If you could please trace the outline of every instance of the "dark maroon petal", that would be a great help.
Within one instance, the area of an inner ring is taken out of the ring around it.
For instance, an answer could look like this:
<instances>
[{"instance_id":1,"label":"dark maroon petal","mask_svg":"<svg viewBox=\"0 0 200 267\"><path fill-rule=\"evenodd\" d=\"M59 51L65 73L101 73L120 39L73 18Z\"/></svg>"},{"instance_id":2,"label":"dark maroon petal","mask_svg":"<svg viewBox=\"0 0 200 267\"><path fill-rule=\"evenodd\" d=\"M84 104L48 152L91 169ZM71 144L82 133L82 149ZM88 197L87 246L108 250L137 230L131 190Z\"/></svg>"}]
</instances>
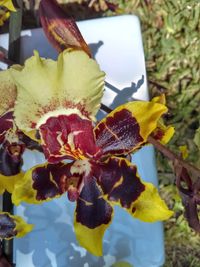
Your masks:
<instances>
[{"instance_id":1,"label":"dark maroon petal","mask_svg":"<svg viewBox=\"0 0 200 267\"><path fill-rule=\"evenodd\" d=\"M76 221L87 227L91 229L93 229L103 224L108 224L111 220L113 210L111 206L102 198L102 193L94 178L90 177L92 178L89 178L85 179L84 186L82 190L79 198L77 202L76 213Z\"/></svg>"},{"instance_id":2,"label":"dark maroon petal","mask_svg":"<svg viewBox=\"0 0 200 267\"><path fill-rule=\"evenodd\" d=\"M84 50L90 57L91 53L88 46L82 36L78 28L74 19L67 17L67 15L55 0L42 0L39 7L39 13L42 26L45 33L48 39L53 46L60 52L68 48L76 48Z\"/></svg>"},{"instance_id":3,"label":"dark maroon petal","mask_svg":"<svg viewBox=\"0 0 200 267\"><path fill-rule=\"evenodd\" d=\"M23 164L22 155L24 151L24 145L18 144L10 144L10 145L6 143L7 144L2 145L0 149L0 174L7 176L11 176L20 173L22 164Z\"/></svg>"},{"instance_id":4,"label":"dark maroon petal","mask_svg":"<svg viewBox=\"0 0 200 267\"><path fill-rule=\"evenodd\" d=\"M82 188L82 183L83 177L82 173L75 173L71 170L74 170L74 162L70 163L66 163L50 164L47 163L38 165L28 170L25 174L20 182L15 185L14 191L12 197L13 203L16 205L24 201L24 202L32 204L37 204L44 201L48 201L54 198L59 197L67 191L70 202L71 201L75 201L78 199L80 192Z\"/></svg>"},{"instance_id":5,"label":"dark maroon petal","mask_svg":"<svg viewBox=\"0 0 200 267\"><path fill-rule=\"evenodd\" d=\"M37 142L33 140L28 136L24 134L25 133L19 131L18 134L18 135L20 142L22 142L25 146L28 149L32 150L36 150L40 152L43 152L42 146Z\"/></svg>"},{"instance_id":6,"label":"dark maroon petal","mask_svg":"<svg viewBox=\"0 0 200 267\"><path fill-rule=\"evenodd\" d=\"M113 157L102 163L93 163L93 169L94 175L97 179L99 186L101 186L103 193L107 195L109 201L120 202L121 206L125 208L130 208L132 203L137 200L140 195L145 189L145 187L140 180L139 176L137 174L137 170L136 166L132 165L126 160L122 158L115 158Z\"/></svg>"},{"instance_id":7,"label":"dark maroon petal","mask_svg":"<svg viewBox=\"0 0 200 267\"><path fill-rule=\"evenodd\" d=\"M113 114L113 116L108 117L97 125L95 129L96 142L97 146L102 149L104 155L109 154L118 154L118 155L127 153L131 151L135 147L136 147L144 141L140 134L140 127L137 121L133 116L130 111L126 110L127 109L123 109Z\"/></svg>"},{"instance_id":8,"label":"dark maroon petal","mask_svg":"<svg viewBox=\"0 0 200 267\"><path fill-rule=\"evenodd\" d=\"M71 176L69 172L71 164L64 164L61 163L57 164L49 164L45 166L40 167L36 167L32 172L33 189L36 191L36 200L40 201L41 200L45 200L49 198L54 198L54 197L62 195L63 193L67 191L66 182L68 176Z\"/></svg>"},{"instance_id":9,"label":"dark maroon petal","mask_svg":"<svg viewBox=\"0 0 200 267\"><path fill-rule=\"evenodd\" d=\"M90 120L81 118L76 114L69 115L61 115L57 117L52 117L48 119L46 123L40 126L40 132L44 151L45 155L49 162L54 163L58 162L63 159L76 159L81 158L84 156L88 157L92 157L98 153L99 151L95 144L94 136L93 132L92 123Z\"/></svg>"},{"instance_id":10,"label":"dark maroon petal","mask_svg":"<svg viewBox=\"0 0 200 267\"><path fill-rule=\"evenodd\" d=\"M4 141L5 135L8 130L13 128L13 112L10 111L6 113L1 116L0 117L0 143L2 143Z\"/></svg>"},{"instance_id":11,"label":"dark maroon petal","mask_svg":"<svg viewBox=\"0 0 200 267\"><path fill-rule=\"evenodd\" d=\"M16 235L18 233L14 230L16 226L16 225L15 221L7 214L3 213L5 214L0 214L0 238L10 238Z\"/></svg>"}]
</instances>

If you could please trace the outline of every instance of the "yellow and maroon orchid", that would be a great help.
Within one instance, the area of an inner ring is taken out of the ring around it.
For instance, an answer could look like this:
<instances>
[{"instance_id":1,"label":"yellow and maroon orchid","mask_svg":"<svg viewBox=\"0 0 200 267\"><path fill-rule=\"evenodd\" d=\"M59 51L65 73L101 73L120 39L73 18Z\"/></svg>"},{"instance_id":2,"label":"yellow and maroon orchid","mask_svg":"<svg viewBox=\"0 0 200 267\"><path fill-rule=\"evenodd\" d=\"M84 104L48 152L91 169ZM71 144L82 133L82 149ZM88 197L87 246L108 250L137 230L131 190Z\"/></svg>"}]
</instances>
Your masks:
<instances>
[{"instance_id":1,"label":"yellow and maroon orchid","mask_svg":"<svg viewBox=\"0 0 200 267\"><path fill-rule=\"evenodd\" d=\"M136 166L130 163L124 156L137 150L147 143L148 136L157 128L158 122L167 109L163 104L156 101L136 101L125 104L117 108L95 126L95 116L99 108L103 92L104 80L104 74L99 68L98 64L83 51L79 50L69 49L59 54L58 61L40 58L38 53L26 61L24 67L12 67L6 72L13 86L15 100L14 105L14 122L18 128L32 138L37 132L40 137L40 143L43 149L47 162L33 167L29 170L15 183L12 198L14 204L18 205L21 201L37 204L56 198L67 192L69 200L77 202L74 218L75 233L80 244L93 254L98 256L102 255L102 239L105 231L113 220L113 205L119 205L134 217L146 222L152 222L169 218L172 214L158 195L157 189L151 184L142 181L138 175ZM6 106L0 105L9 111L11 104L7 101Z\"/></svg>"},{"instance_id":2,"label":"yellow and maroon orchid","mask_svg":"<svg viewBox=\"0 0 200 267\"><path fill-rule=\"evenodd\" d=\"M3 96L0 100L0 192L1 194L6 190L11 193L13 190L16 180L21 178L20 169L21 171L22 160L21 156L24 150L24 145L21 143L19 143L19 139L17 133L17 128L14 122L13 117L13 113L14 105L17 94L17 90L15 85L13 82L9 72L7 71L1 71L0 74L1 85L0 88L0 95Z\"/></svg>"},{"instance_id":3,"label":"yellow and maroon orchid","mask_svg":"<svg viewBox=\"0 0 200 267\"><path fill-rule=\"evenodd\" d=\"M8 10L12 11L16 11L16 10L12 2L12 0L0 0L0 6L6 7Z\"/></svg>"},{"instance_id":4,"label":"yellow and maroon orchid","mask_svg":"<svg viewBox=\"0 0 200 267\"><path fill-rule=\"evenodd\" d=\"M159 119L167 110L161 98L150 101L136 101L125 104L117 108L95 126L95 116L100 106L104 85L105 74L100 69L97 63L92 58L88 47L71 18L68 22L55 1L42 0L40 5L41 21L48 38L61 53L60 53L57 61L41 58L37 52L25 62L24 66L13 66L8 70L0 73L0 93L5 96L0 101L0 136L1 148L0 157L5 160L0 165L0 189L2 193L6 190L12 193L12 202L17 205L23 201L28 203L39 204L67 193L70 201L76 201L76 208L74 216L74 225L76 237L81 245L96 256L102 255L102 241L104 233L113 220L113 207L118 204L132 216L146 222L152 222L169 218L172 214L159 196L156 188L151 184L142 181L137 172L137 167L128 161L125 156L136 151L148 142L149 135L154 134L156 138L164 142L169 138L169 132ZM31 139L41 147L46 159L46 163L35 166L23 174L21 173L22 155L25 147L32 148ZM5 220L15 219L10 214L1 214ZM17 234L14 222L9 238ZM45 3L49 3L48 14L44 11ZM4 238L7 232L6 228L0 235Z\"/></svg>"}]
</instances>

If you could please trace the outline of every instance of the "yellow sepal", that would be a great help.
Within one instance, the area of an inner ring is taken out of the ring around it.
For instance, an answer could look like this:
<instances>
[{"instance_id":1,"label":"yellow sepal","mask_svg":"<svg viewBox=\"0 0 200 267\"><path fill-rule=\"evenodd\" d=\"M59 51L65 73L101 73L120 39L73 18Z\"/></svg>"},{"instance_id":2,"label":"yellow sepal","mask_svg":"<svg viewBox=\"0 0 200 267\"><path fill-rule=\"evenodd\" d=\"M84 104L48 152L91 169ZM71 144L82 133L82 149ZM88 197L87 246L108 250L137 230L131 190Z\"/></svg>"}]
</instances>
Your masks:
<instances>
[{"instance_id":1,"label":"yellow sepal","mask_svg":"<svg viewBox=\"0 0 200 267\"><path fill-rule=\"evenodd\" d=\"M6 71L0 71L0 97L1 95L0 102L0 115L4 114L6 112L14 107L15 99L16 101L17 92L15 84L10 74L10 71L8 70L4 70Z\"/></svg>"},{"instance_id":2,"label":"yellow sepal","mask_svg":"<svg viewBox=\"0 0 200 267\"><path fill-rule=\"evenodd\" d=\"M158 140L163 144L167 144L170 141L173 136L175 132L175 130L173 126L169 125L170 126L165 126L162 122L162 120L159 120L158 123L157 127L161 129L163 133L163 135L161 139L162 140Z\"/></svg>"},{"instance_id":3,"label":"yellow sepal","mask_svg":"<svg viewBox=\"0 0 200 267\"><path fill-rule=\"evenodd\" d=\"M16 225L15 229L17 232L17 233L16 237L20 238L24 236L28 233L32 231L34 227L34 225L32 224L27 224L21 217L17 216L13 216L16 223Z\"/></svg>"},{"instance_id":4,"label":"yellow sepal","mask_svg":"<svg viewBox=\"0 0 200 267\"><path fill-rule=\"evenodd\" d=\"M16 225L14 229L13 230L17 232L16 236L15 237L20 238L24 236L31 231L34 227L35 226L31 224L27 224L24 220L24 219L19 216L15 215L11 215L10 213L6 212L0 212L0 214L4 215L4 214L9 216L15 223ZM13 238L13 237L9 237L11 238L4 238L8 240L9 240Z\"/></svg>"},{"instance_id":5,"label":"yellow sepal","mask_svg":"<svg viewBox=\"0 0 200 267\"><path fill-rule=\"evenodd\" d=\"M5 176L0 174L0 194L3 194L6 189L9 193L12 193L14 189L15 184L23 178L23 173L19 173L19 174L12 176Z\"/></svg>"},{"instance_id":6,"label":"yellow sepal","mask_svg":"<svg viewBox=\"0 0 200 267\"><path fill-rule=\"evenodd\" d=\"M165 105L166 105L166 99L165 94L160 94L162 95L156 96L154 98L153 97L151 101L155 103L159 103Z\"/></svg>"},{"instance_id":7,"label":"yellow sepal","mask_svg":"<svg viewBox=\"0 0 200 267\"><path fill-rule=\"evenodd\" d=\"M134 202L129 212L133 215L132 216L142 221L147 222L153 222L165 220L169 219L173 214L173 211L169 210L165 203L160 197L158 193L158 191L156 187L150 183L144 183L145 187L145 189L141 194L138 199Z\"/></svg>"},{"instance_id":8,"label":"yellow sepal","mask_svg":"<svg viewBox=\"0 0 200 267\"><path fill-rule=\"evenodd\" d=\"M74 228L77 240L78 240L79 244L87 250L92 254L96 256L102 256L103 254L103 239L104 233L108 226L108 225L103 224L97 228L91 229L75 221L74 224Z\"/></svg>"}]
</instances>

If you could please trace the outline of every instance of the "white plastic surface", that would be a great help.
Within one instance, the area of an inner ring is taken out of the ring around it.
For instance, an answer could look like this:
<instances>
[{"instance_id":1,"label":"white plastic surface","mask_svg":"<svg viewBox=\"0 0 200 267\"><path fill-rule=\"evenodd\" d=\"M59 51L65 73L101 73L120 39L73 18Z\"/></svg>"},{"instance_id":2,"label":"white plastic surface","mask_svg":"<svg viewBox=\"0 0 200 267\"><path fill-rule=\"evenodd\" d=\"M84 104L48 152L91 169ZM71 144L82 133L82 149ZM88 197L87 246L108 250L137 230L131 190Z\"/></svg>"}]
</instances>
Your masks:
<instances>
[{"instance_id":1,"label":"white plastic surface","mask_svg":"<svg viewBox=\"0 0 200 267\"><path fill-rule=\"evenodd\" d=\"M77 244L73 230L73 213L74 205L67 200L66 195L61 198L39 206L31 205L21 205L15 209L16 214L22 215L29 223L35 224L35 230L22 239L17 239L14 243L14 255L16 262L16 267L108 267L117 262L122 261L126 261L137 267L157 267L162 265L164 261L163 229L161 223L147 224L134 219L120 208L116 208L115 213L114 221L112 225L106 233L104 239L104 256L97 258L88 253ZM106 71L106 88L103 103L113 108L133 98L137 99L148 100L148 94L144 58L140 26L138 18L134 16L126 16L91 20L77 23L85 39L92 49L94 56L100 65L102 70ZM41 30L23 31L21 60L24 61L24 59L32 55L34 49L39 50L41 56L46 57L56 58L56 54L54 50L48 43ZM157 185L157 178L153 148L150 146L144 148L133 156L133 162L137 163L139 174L144 180L149 181ZM27 151L24 158L25 163L24 168L28 168L37 163L41 163L44 159L39 153L31 154ZM1 46L7 47L7 35L2 35L0 41ZM104 116L104 113L99 113L98 118Z\"/></svg>"}]
</instances>

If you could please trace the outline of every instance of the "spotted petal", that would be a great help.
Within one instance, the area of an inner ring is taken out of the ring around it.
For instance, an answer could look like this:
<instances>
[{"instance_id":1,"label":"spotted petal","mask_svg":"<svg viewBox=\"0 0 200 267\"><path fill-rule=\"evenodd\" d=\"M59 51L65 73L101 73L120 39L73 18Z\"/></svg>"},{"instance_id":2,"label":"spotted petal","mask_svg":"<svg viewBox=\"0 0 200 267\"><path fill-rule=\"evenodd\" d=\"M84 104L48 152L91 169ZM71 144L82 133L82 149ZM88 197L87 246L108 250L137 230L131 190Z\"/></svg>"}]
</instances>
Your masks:
<instances>
[{"instance_id":1,"label":"spotted petal","mask_svg":"<svg viewBox=\"0 0 200 267\"><path fill-rule=\"evenodd\" d=\"M103 151L104 155L115 154L115 155L126 154L131 152L139 148L146 142L148 137L151 133L156 127L159 119L168 109L163 105L158 103L141 101L134 101L123 105L117 108L112 112L97 125L94 131L95 133L97 146L99 146Z\"/></svg>"},{"instance_id":2,"label":"spotted petal","mask_svg":"<svg viewBox=\"0 0 200 267\"><path fill-rule=\"evenodd\" d=\"M23 178L23 174L22 173L18 173L20 174L9 176L1 175L0 173L0 194L3 194L6 189L9 193L12 193L14 189L15 184Z\"/></svg>"},{"instance_id":3,"label":"spotted petal","mask_svg":"<svg viewBox=\"0 0 200 267\"><path fill-rule=\"evenodd\" d=\"M105 162L99 163L93 166L94 170L94 176L97 178L99 186L101 187L105 195L104 198L108 200L110 203L119 205L126 209L132 216L146 222L151 222L161 220L165 220L169 218L173 213L167 207L163 200L159 196L157 190L153 185L148 183L142 182L138 175L136 166L132 164L125 159L112 157Z\"/></svg>"},{"instance_id":4,"label":"spotted petal","mask_svg":"<svg viewBox=\"0 0 200 267\"><path fill-rule=\"evenodd\" d=\"M12 200L15 205L19 205L23 201L27 203L34 204L39 204L45 201L49 201L53 199L59 197L69 189L66 185L66 180L68 176L69 171L72 164L50 164L44 163L46 164L41 164L34 167L27 171L24 176L15 186L12 196Z\"/></svg>"},{"instance_id":5,"label":"spotted petal","mask_svg":"<svg viewBox=\"0 0 200 267\"><path fill-rule=\"evenodd\" d=\"M36 128L38 129L40 125L44 124L49 117L61 115L69 115L75 113L93 119L100 105L101 99L103 93L104 77L104 73L100 71L99 67L95 61L88 56L85 52L72 50L68 49L63 52L59 55L58 61L54 61L49 59L41 59L36 51L35 55L27 60L23 69L11 69L12 76L17 85L18 95L14 113L17 126L23 131L28 132Z\"/></svg>"},{"instance_id":6,"label":"spotted petal","mask_svg":"<svg viewBox=\"0 0 200 267\"><path fill-rule=\"evenodd\" d=\"M152 136L157 140L164 144L167 144L173 136L175 131L173 126L170 125L168 126L165 125L162 118L160 118L157 124L157 125L156 129L152 132ZM166 103L166 99L164 94L160 94L162 95L157 96L152 99L152 102L157 103L159 103L165 105Z\"/></svg>"},{"instance_id":7,"label":"spotted petal","mask_svg":"<svg viewBox=\"0 0 200 267\"><path fill-rule=\"evenodd\" d=\"M112 220L113 213L113 209L111 205L106 202L102 197L102 190L97 184L95 179L91 177L90 179L85 179L84 186L82 190L79 198L77 204L75 215L75 220L74 224L76 237L80 244L82 246L88 250L88 251L96 256L102 256L102 241L104 233L109 226Z\"/></svg>"},{"instance_id":8,"label":"spotted petal","mask_svg":"<svg viewBox=\"0 0 200 267\"><path fill-rule=\"evenodd\" d=\"M5 239L10 239L14 237L22 237L32 230L34 225L28 224L21 218L22 217L10 215L9 213L5 212L0 212L0 238Z\"/></svg>"},{"instance_id":9,"label":"spotted petal","mask_svg":"<svg viewBox=\"0 0 200 267\"><path fill-rule=\"evenodd\" d=\"M10 71L8 70L4 70L6 71L0 71L0 96L1 94L0 103L0 116L1 116L8 111L14 107L14 105L16 98L17 93L15 84L10 74Z\"/></svg>"}]
</instances>

